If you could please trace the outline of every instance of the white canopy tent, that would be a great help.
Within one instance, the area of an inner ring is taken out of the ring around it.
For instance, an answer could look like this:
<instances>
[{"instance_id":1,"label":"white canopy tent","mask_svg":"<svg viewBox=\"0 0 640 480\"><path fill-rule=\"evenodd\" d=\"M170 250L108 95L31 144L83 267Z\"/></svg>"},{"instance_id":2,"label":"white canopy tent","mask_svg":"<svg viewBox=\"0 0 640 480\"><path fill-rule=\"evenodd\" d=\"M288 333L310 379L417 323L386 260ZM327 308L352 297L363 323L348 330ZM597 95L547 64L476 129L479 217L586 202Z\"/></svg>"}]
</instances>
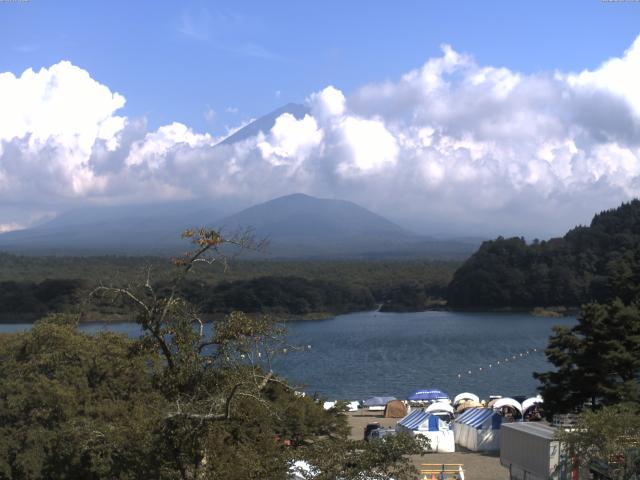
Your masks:
<instances>
[{"instance_id":1,"label":"white canopy tent","mask_svg":"<svg viewBox=\"0 0 640 480\"><path fill-rule=\"evenodd\" d=\"M414 435L422 435L428 439L429 443L429 451L443 453L451 453L455 451L455 447L454 434L450 424L437 415L420 410L415 410L407 416L400 420L396 426L396 431L401 432L408 432Z\"/></svg>"},{"instance_id":2,"label":"white canopy tent","mask_svg":"<svg viewBox=\"0 0 640 480\"><path fill-rule=\"evenodd\" d=\"M349 401L351 402L346 402L346 404L347 410L351 412L356 411L360 408L360 402L358 401ZM334 408L338 403L337 399L336 401L325 401L323 404L323 408L324 410L328 410Z\"/></svg>"},{"instance_id":3,"label":"white canopy tent","mask_svg":"<svg viewBox=\"0 0 640 480\"><path fill-rule=\"evenodd\" d=\"M528 398L522 402L522 410L523 414L527 412L530 408L537 404L539 404L543 403L543 399L542 397L538 395L539 396Z\"/></svg>"},{"instance_id":4,"label":"white canopy tent","mask_svg":"<svg viewBox=\"0 0 640 480\"><path fill-rule=\"evenodd\" d=\"M454 406L458 405L461 401L466 400L471 400L477 403L480 403L480 400L478 396L472 393L466 392L458 394L454 397L453 404Z\"/></svg>"},{"instance_id":5,"label":"white canopy tent","mask_svg":"<svg viewBox=\"0 0 640 480\"><path fill-rule=\"evenodd\" d=\"M427 407L424 412L433 413L440 412L444 412L448 413L452 415L454 414L454 409L449 403L441 402L435 402Z\"/></svg>"},{"instance_id":6,"label":"white canopy tent","mask_svg":"<svg viewBox=\"0 0 640 480\"><path fill-rule=\"evenodd\" d=\"M497 411L486 408L470 408L463 413L454 421L454 432L455 442L459 445L473 451L498 451L500 447L500 429L502 421L502 417Z\"/></svg>"},{"instance_id":7,"label":"white canopy tent","mask_svg":"<svg viewBox=\"0 0 640 480\"><path fill-rule=\"evenodd\" d=\"M523 410L522 406L519 402L512 398L508 397L498 399L493 405L492 408L499 411L504 407L509 407L513 408L518 411L521 418L523 414Z\"/></svg>"}]
</instances>

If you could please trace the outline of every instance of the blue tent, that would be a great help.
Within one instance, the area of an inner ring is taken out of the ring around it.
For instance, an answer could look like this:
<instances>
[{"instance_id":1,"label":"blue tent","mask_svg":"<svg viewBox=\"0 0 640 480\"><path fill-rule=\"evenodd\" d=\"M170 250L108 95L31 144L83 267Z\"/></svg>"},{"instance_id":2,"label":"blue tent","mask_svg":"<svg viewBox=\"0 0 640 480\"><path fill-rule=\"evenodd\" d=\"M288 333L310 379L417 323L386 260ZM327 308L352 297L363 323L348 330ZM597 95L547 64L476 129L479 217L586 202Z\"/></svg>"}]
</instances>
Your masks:
<instances>
[{"instance_id":1,"label":"blue tent","mask_svg":"<svg viewBox=\"0 0 640 480\"><path fill-rule=\"evenodd\" d=\"M492 409L486 408L471 408L464 411L461 415L456 418L454 425L454 433L456 443L472 451L499 451L500 429L502 421L502 416L497 412Z\"/></svg>"},{"instance_id":2,"label":"blue tent","mask_svg":"<svg viewBox=\"0 0 640 480\"><path fill-rule=\"evenodd\" d=\"M376 397L372 397L364 401L363 404L365 407L380 406L386 406L386 405L389 401L396 400L396 397L390 396L380 396Z\"/></svg>"},{"instance_id":3,"label":"blue tent","mask_svg":"<svg viewBox=\"0 0 640 480\"><path fill-rule=\"evenodd\" d=\"M439 416L420 410L415 410L398 422L398 424L409 430L415 430L438 431L442 429L444 423Z\"/></svg>"},{"instance_id":4,"label":"blue tent","mask_svg":"<svg viewBox=\"0 0 640 480\"><path fill-rule=\"evenodd\" d=\"M428 390L418 390L413 393L409 395L408 400L413 401L425 401L448 400L450 399L448 395L440 390L434 389Z\"/></svg>"},{"instance_id":5,"label":"blue tent","mask_svg":"<svg viewBox=\"0 0 640 480\"><path fill-rule=\"evenodd\" d=\"M437 452L446 453L455 452L454 433L449 423L443 420L440 416L420 410L415 410L402 419L396 426L397 432L409 432L415 435L421 435L427 438L429 442L429 450Z\"/></svg>"},{"instance_id":6,"label":"blue tent","mask_svg":"<svg viewBox=\"0 0 640 480\"><path fill-rule=\"evenodd\" d=\"M500 428L502 420L502 416L497 412L492 409L482 408L471 408L463 412L460 416L456 418L455 422L461 424L466 425L478 429L484 426L488 427L489 425L495 430Z\"/></svg>"}]
</instances>

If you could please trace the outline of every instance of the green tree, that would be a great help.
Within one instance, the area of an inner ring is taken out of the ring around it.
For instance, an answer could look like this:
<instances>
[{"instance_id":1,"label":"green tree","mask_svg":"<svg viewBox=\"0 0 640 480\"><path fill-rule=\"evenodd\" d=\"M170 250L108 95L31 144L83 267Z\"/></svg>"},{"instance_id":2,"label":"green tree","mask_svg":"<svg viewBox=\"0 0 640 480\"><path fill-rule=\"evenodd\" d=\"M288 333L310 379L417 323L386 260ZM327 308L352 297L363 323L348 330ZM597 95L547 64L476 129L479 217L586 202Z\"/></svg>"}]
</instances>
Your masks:
<instances>
[{"instance_id":1,"label":"green tree","mask_svg":"<svg viewBox=\"0 0 640 480\"><path fill-rule=\"evenodd\" d=\"M126 479L159 477L157 463L153 459L154 429L167 405L165 399L153 386L154 374L160 366L157 353L122 335L103 333L91 336L76 331L74 318L56 314L37 322L29 332L0 336L0 478L10 479L61 478L121 478Z\"/></svg>"},{"instance_id":2,"label":"green tree","mask_svg":"<svg viewBox=\"0 0 640 480\"><path fill-rule=\"evenodd\" d=\"M640 409L635 405L605 407L597 412L587 411L582 414L574 428L570 430L559 430L557 438L565 445L565 449L580 467L588 466L590 462L595 461L603 462L608 465L615 478L623 480L634 479L640 472Z\"/></svg>"},{"instance_id":3,"label":"green tree","mask_svg":"<svg viewBox=\"0 0 640 480\"><path fill-rule=\"evenodd\" d=\"M311 448L306 457L314 469L306 474L305 478L316 480L334 480L339 478L346 480L387 480L391 478L398 479L415 479L418 472L407 455L423 455L429 444L425 437L420 436L414 437L406 432L383 439L369 442L362 441L340 440L333 442L320 442Z\"/></svg>"},{"instance_id":4,"label":"green tree","mask_svg":"<svg viewBox=\"0 0 640 480\"><path fill-rule=\"evenodd\" d=\"M556 327L546 350L547 359L556 367L555 371L533 374L541 383L540 391L545 400L545 410L548 416L558 413L567 413L580 409L585 402L590 401L595 408L596 404L610 405L628 402L640 404L640 310L637 303L626 306L619 299L607 305L590 304L583 307L577 325L571 328Z\"/></svg>"}]
</instances>

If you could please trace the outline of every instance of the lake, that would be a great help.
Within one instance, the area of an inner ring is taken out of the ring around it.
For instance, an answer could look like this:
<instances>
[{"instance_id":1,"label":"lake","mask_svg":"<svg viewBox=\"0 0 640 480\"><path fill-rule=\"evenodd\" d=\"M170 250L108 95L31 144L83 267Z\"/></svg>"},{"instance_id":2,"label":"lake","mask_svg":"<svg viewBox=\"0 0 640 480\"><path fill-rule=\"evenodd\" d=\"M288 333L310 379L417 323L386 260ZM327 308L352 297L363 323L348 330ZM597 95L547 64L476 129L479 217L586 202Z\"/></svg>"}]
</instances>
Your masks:
<instances>
[{"instance_id":1,"label":"lake","mask_svg":"<svg viewBox=\"0 0 640 480\"><path fill-rule=\"evenodd\" d=\"M533 371L545 371L553 368L546 360L543 352L554 325L574 325L576 318L548 318L519 313L470 313L429 311L414 313L396 313L362 312L338 316L330 320L287 322L288 342L293 345L312 346L307 351L283 354L274 364L274 369L310 394L318 393L331 399L363 399L371 396L390 395L404 398L412 391L423 388L440 388L452 396L463 391L473 392L486 399L490 394L515 395L535 395L537 383L532 376ZM94 332L106 329L138 336L140 331L135 323L93 323L80 326L83 331ZM0 325L0 332L16 331L30 328L29 324Z\"/></svg>"}]
</instances>

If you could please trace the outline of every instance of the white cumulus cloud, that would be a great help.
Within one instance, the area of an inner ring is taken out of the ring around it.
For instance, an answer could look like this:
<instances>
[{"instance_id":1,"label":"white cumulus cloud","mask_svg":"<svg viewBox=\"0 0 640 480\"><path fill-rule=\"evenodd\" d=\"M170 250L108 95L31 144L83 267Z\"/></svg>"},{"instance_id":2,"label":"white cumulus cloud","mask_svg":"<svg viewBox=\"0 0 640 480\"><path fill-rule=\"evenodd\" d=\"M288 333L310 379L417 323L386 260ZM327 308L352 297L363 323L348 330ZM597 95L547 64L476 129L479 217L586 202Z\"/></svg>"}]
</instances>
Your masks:
<instances>
[{"instance_id":1,"label":"white cumulus cloud","mask_svg":"<svg viewBox=\"0 0 640 480\"><path fill-rule=\"evenodd\" d=\"M306 98L311 113L301 118L288 113L281 115L270 130L230 145L176 122L151 131L142 119L129 119L117 114L125 102L124 97L92 78L88 72L65 61L38 71L0 75L0 201L12 209L0 207L1 228L11 229L42 212L60 211L86 202L114 203L194 197L238 199L245 203L299 191L316 195L351 199L423 231L446 231L464 234L557 234L576 223L587 221L593 213L640 194L640 63L640 36L625 53L603 61L599 68L577 72L521 73L502 66L481 65L470 55L443 45L442 54L395 80L365 85L348 96L332 85ZM30 213L21 218L17 206Z\"/></svg>"}]
</instances>

